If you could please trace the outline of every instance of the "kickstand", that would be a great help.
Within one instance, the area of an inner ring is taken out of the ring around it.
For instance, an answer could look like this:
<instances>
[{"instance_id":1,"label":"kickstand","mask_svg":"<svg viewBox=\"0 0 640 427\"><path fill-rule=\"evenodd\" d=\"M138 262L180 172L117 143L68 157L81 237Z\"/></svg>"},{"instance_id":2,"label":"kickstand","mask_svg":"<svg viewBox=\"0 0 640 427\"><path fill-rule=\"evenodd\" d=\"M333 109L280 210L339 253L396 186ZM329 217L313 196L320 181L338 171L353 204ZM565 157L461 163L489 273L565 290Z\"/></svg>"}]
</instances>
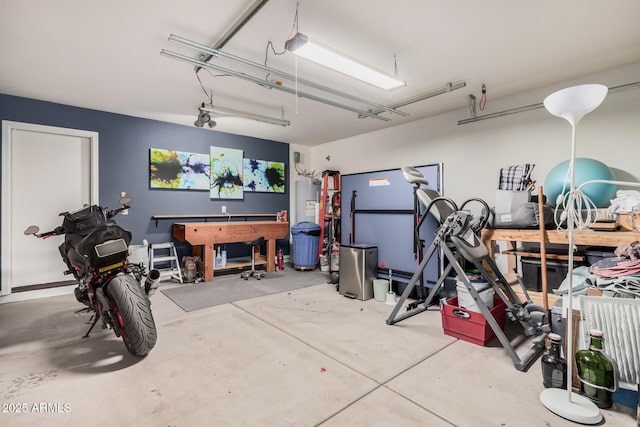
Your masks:
<instances>
[{"instance_id":1,"label":"kickstand","mask_svg":"<svg viewBox=\"0 0 640 427\"><path fill-rule=\"evenodd\" d=\"M91 311L93 310L89 307L87 307L74 311L74 314L77 316L84 313Z\"/></svg>"},{"instance_id":2,"label":"kickstand","mask_svg":"<svg viewBox=\"0 0 640 427\"><path fill-rule=\"evenodd\" d=\"M98 321L100 316L98 315L100 314L96 313L92 316L93 321L89 329L86 333L82 338L88 338L90 333Z\"/></svg>"}]
</instances>

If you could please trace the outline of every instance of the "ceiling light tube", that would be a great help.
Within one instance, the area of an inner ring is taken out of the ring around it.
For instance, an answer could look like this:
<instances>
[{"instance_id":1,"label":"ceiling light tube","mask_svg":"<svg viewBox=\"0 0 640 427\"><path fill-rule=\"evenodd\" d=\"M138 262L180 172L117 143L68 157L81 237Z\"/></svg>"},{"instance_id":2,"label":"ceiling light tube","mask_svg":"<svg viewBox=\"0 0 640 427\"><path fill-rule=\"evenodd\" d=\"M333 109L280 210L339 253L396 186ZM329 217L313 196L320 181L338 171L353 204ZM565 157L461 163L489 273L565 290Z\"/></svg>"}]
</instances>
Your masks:
<instances>
[{"instance_id":1,"label":"ceiling light tube","mask_svg":"<svg viewBox=\"0 0 640 427\"><path fill-rule=\"evenodd\" d=\"M253 120L270 124L282 126L288 126L292 123L288 120L262 115L224 107L216 106L211 107L201 107L199 111L207 112L216 115L220 116L239 117Z\"/></svg>"},{"instance_id":2,"label":"ceiling light tube","mask_svg":"<svg viewBox=\"0 0 640 427\"><path fill-rule=\"evenodd\" d=\"M295 54L318 64L386 90L390 90L406 85L406 82L381 72L320 45L316 42L311 41L308 37L298 32L294 37L286 41L285 45L285 49Z\"/></svg>"}]
</instances>

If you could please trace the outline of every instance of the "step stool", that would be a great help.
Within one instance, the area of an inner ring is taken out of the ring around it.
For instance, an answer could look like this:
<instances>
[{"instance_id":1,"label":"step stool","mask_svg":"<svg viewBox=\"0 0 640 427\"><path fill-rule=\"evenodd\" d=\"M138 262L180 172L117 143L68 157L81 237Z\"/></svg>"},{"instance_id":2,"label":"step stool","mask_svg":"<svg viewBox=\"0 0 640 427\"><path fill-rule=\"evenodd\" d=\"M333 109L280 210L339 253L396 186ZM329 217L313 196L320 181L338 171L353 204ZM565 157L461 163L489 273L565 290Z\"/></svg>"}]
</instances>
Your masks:
<instances>
[{"instance_id":1,"label":"step stool","mask_svg":"<svg viewBox=\"0 0 640 427\"><path fill-rule=\"evenodd\" d=\"M181 269L174 244L170 242L168 243L153 243L150 245L149 256L149 261L150 269L156 269L161 272L160 281L165 280L165 278L169 278L177 280L182 284L183 282Z\"/></svg>"}]
</instances>

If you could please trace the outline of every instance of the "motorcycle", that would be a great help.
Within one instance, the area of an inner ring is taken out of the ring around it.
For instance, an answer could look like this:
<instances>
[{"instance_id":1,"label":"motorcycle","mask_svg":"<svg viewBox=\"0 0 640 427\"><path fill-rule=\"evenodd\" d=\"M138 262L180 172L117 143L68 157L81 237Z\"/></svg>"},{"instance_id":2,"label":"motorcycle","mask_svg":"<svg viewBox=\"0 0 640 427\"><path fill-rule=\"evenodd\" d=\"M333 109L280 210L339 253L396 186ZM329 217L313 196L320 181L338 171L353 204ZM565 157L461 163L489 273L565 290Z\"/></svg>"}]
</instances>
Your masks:
<instances>
[{"instance_id":1,"label":"motorcycle","mask_svg":"<svg viewBox=\"0 0 640 427\"><path fill-rule=\"evenodd\" d=\"M39 227L34 225L28 227L23 233L43 239L64 234L64 241L59 247L59 252L68 269L63 273L73 275L78 284L74 291L76 299L87 307L75 311L76 315L84 313L92 313L89 322L91 326L83 338L87 338L98 321L102 318L102 329L112 329L116 336L122 338L127 349L132 355L143 357L154 347L157 339L157 332L151 308L150 297L156 291L160 277L160 271L153 269L147 273L143 263L136 264L127 262L128 250L131 239L131 233L117 225L112 218L130 208L131 198L124 197L120 199L121 208L109 210L96 205L88 206L73 212L65 212L58 214L64 217L62 224L51 231L39 234Z\"/></svg>"}]
</instances>

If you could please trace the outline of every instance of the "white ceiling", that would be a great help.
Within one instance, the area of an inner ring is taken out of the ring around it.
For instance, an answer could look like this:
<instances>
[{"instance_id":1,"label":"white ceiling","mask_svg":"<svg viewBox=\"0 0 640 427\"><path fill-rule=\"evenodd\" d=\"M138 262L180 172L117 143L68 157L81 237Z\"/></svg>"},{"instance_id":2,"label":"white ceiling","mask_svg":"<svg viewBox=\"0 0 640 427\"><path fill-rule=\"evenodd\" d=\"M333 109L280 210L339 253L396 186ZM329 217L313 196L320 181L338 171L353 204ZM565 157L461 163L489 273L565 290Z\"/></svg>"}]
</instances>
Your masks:
<instances>
[{"instance_id":1,"label":"white ceiling","mask_svg":"<svg viewBox=\"0 0 640 427\"><path fill-rule=\"evenodd\" d=\"M402 0L389 1L361 0L300 0L298 31L376 67L393 74L395 53L400 77L407 81L407 86L388 93L299 59L296 67L300 77L386 105L431 89L441 88L448 82L466 82L467 87L401 108L409 117L381 114L392 121L358 118L358 114L230 77L202 70L198 73L207 91L212 91L214 104L279 117L282 110L293 125L286 128L237 118L218 118L216 130L311 146L466 107L468 93L480 97L481 84L486 84L489 103L485 112L490 112L491 100L557 82L640 61L640 2L636 0L539 0L486 0L482 1ZM159 55L162 48L197 58L199 53L168 41L170 33L207 45L213 45L255 0L113 0L104 2L81 0L2 0L0 8L0 93L4 93L193 126L199 104L208 100L199 84L192 65ZM292 33L297 0L270 0L222 49L262 64L268 41L280 52ZM293 54L268 55L268 66L293 74L297 72ZM229 67L229 62L213 62ZM267 75L250 72L264 79ZM284 81L291 88L296 83Z\"/></svg>"}]
</instances>

